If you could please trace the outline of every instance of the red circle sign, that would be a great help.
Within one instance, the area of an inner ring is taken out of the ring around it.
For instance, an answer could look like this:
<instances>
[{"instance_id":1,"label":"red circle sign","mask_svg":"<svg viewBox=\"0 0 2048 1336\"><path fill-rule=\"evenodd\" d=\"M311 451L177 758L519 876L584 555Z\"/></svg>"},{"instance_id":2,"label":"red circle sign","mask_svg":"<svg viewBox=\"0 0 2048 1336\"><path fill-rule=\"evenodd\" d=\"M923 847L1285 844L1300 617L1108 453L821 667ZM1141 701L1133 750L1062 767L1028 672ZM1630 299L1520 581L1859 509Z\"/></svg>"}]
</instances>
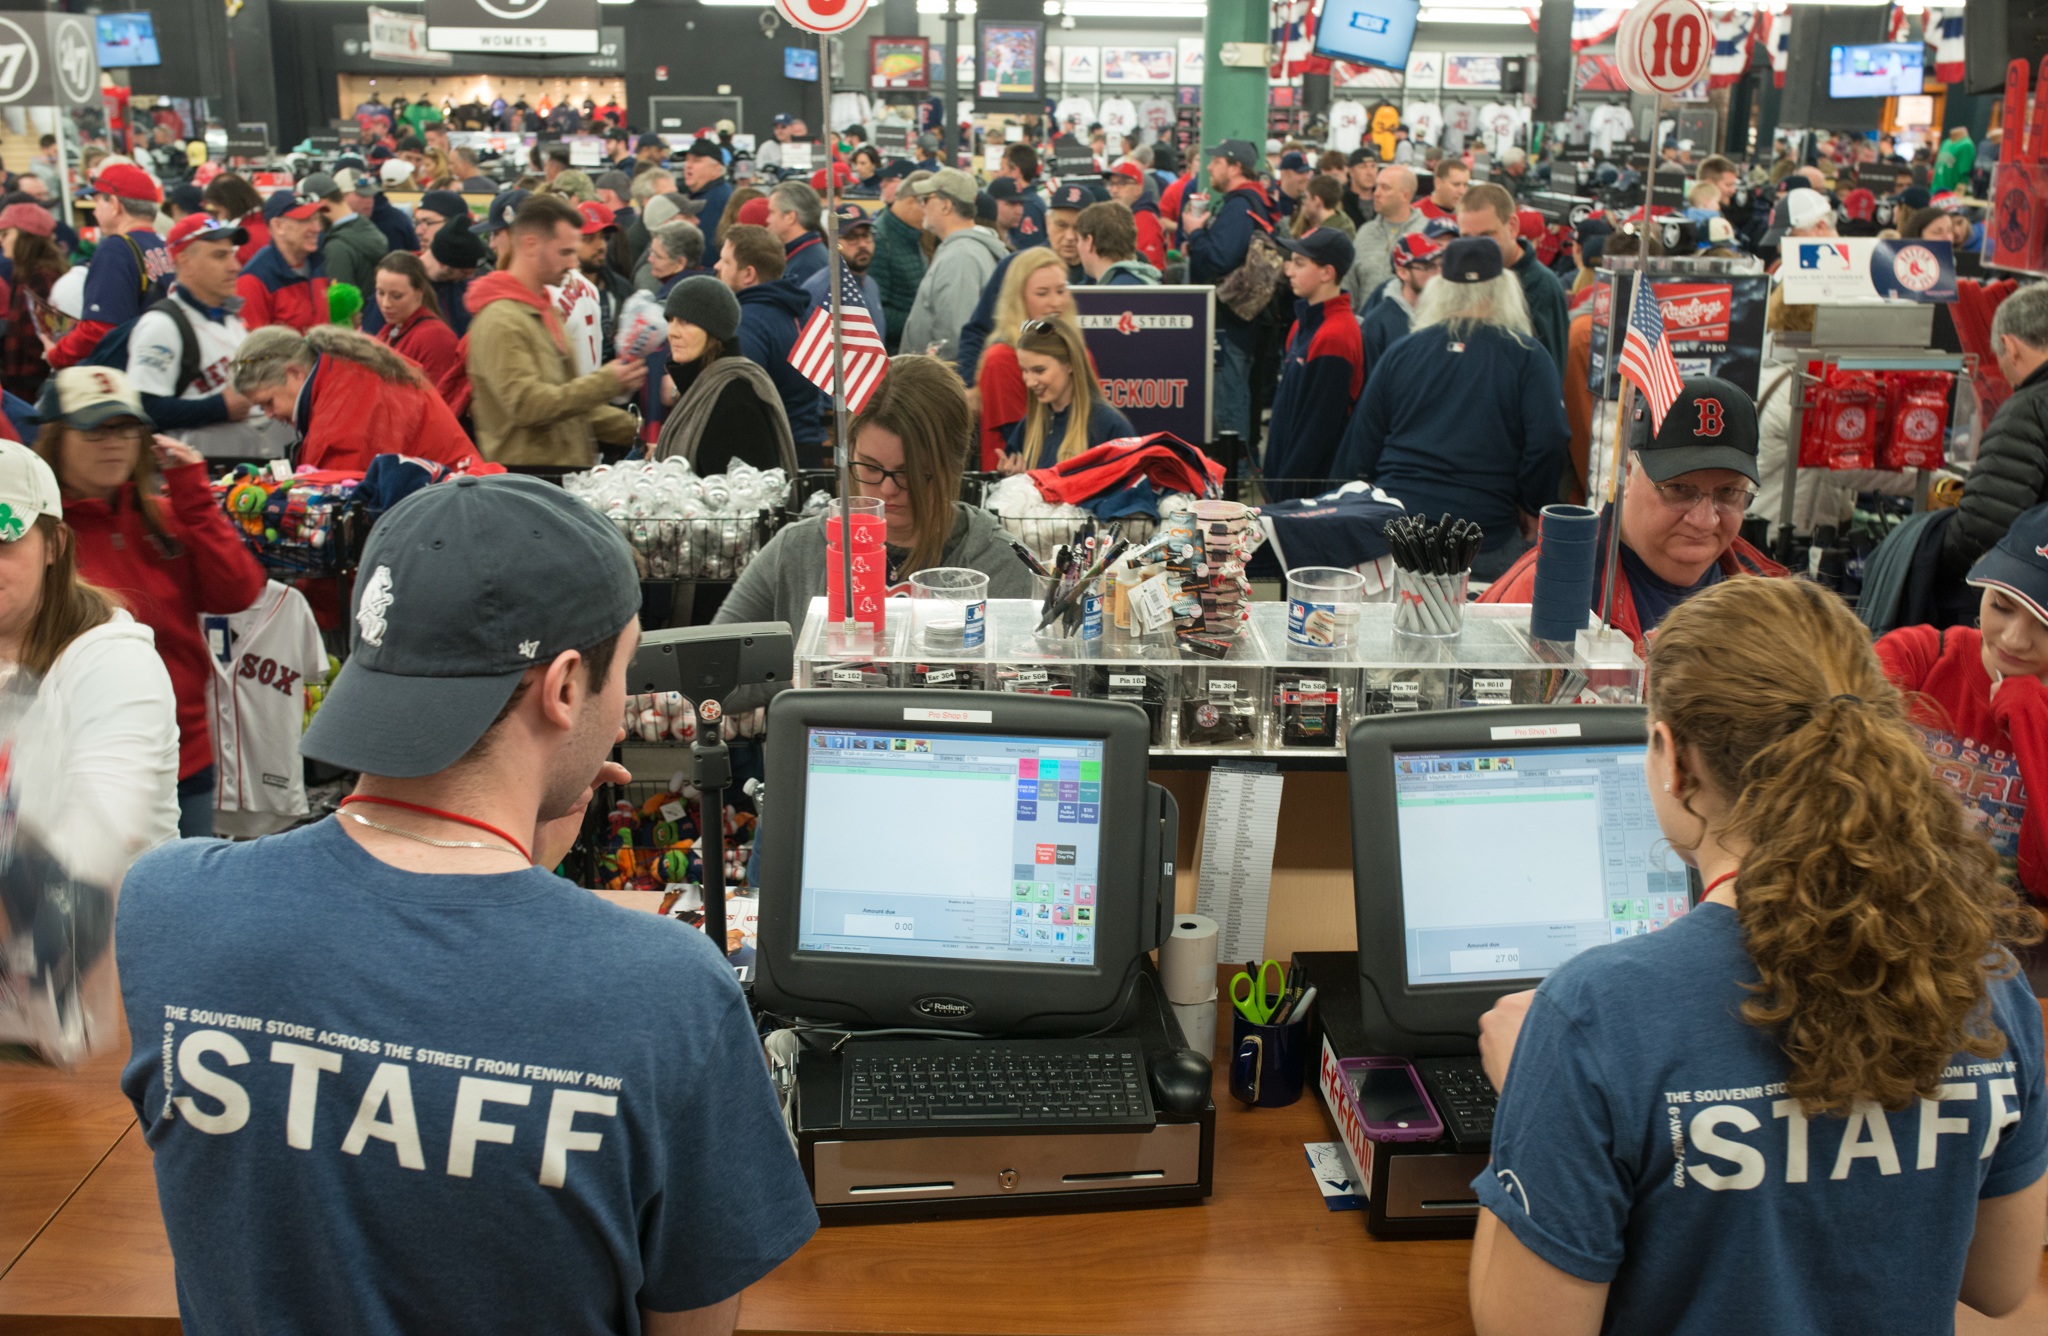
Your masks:
<instances>
[{"instance_id":1,"label":"red circle sign","mask_svg":"<svg viewBox=\"0 0 2048 1336\"><path fill-rule=\"evenodd\" d=\"M831 34L845 31L855 24L865 12L867 0L775 0L775 7L785 20L797 27L814 33Z\"/></svg>"},{"instance_id":2,"label":"red circle sign","mask_svg":"<svg viewBox=\"0 0 2048 1336\"><path fill-rule=\"evenodd\" d=\"M1687 90L1705 76L1715 43L1707 13L1698 0L1645 0L1629 11L1616 35L1618 63L1625 81L1632 91L1670 95Z\"/></svg>"}]
</instances>

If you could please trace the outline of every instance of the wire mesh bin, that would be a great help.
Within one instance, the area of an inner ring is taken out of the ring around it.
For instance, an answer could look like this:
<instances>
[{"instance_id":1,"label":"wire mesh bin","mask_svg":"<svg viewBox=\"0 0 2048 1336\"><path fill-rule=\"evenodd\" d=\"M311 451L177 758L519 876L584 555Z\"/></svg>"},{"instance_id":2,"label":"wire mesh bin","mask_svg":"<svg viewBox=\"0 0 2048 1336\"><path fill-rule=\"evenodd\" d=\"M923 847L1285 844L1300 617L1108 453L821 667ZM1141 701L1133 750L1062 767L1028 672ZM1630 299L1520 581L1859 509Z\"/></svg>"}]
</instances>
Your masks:
<instances>
[{"instance_id":1,"label":"wire mesh bin","mask_svg":"<svg viewBox=\"0 0 2048 1336\"><path fill-rule=\"evenodd\" d=\"M782 523L777 512L765 511L749 516L672 519L650 518L615 518L614 522L632 547L641 579L734 580Z\"/></svg>"},{"instance_id":2,"label":"wire mesh bin","mask_svg":"<svg viewBox=\"0 0 2048 1336\"><path fill-rule=\"evenodd\" d=\"M1259 601L1222 660L1188 655L1168 636L1132 636L1109 627L1101 639L1060 641L1033 635L1041 606L1032 600L992 600L988 605L989 638L982 653L934 656L917 649L910 600L889 599L882 631L861 629L851 640L815 598L798 640L798 682L819 687L926 686L1018 692L1128 701L1147 712L1155 751L1165 754L1306 756L1342 754L1349 725L1364 714L1585 701L1624 703L1640 699L1643 665L1630 654L1613 663L1589 663L1571 644L1534 640L1528 635L1529 606L1468 604L1460 635L1429 641L1394 634L1392 604L1362 605L1354 642L1344 649L1308 649L1288 642L1286 604Z\"/></svg>"}]
</instances>

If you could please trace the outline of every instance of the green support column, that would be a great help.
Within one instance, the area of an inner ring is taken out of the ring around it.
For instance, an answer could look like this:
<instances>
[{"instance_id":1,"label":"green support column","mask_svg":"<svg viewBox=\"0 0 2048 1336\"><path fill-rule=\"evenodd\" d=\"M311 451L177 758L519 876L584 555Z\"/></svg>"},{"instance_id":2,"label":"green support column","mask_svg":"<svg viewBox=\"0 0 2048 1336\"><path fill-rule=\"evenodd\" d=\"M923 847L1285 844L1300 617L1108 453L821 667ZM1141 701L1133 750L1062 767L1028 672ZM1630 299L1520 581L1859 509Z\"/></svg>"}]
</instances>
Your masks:
<instances>
[{"instance_id":1,"label":"green support column","mask_svg":"<svg viewBox=\"0 0 2048 1336\"><path fill-rule=\"evenodd\" d=\"M1226 67L1220 57L1225 43L1265 43L1269 36L1269 10L1263 0L1209 0L1204 21L1204 65L1200 119L1201 141L1206 147L1227 138L1244 139L1261 148L1266 140L1268 77L1264 66Z\"/></svg>"}]
</instances>

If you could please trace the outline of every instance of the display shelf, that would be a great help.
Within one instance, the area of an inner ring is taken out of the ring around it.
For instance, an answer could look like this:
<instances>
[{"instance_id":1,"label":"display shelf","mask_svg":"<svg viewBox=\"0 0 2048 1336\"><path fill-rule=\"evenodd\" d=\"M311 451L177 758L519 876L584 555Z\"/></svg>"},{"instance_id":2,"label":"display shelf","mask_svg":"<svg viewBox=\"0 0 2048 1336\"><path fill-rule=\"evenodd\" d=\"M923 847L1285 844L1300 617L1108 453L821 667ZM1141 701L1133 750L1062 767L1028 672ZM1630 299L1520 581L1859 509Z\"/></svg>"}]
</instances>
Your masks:
<instances>
[{"instance_id":1,"label":"display shelf","mask_svg":"<svg viewBox=\"0 0 2048 1336\"><path fill-rule=\"evenodd\" d=\"M1287 639L1287 604L1258 601L1225 658L1208 658L1183 650L1169 633L1133 634L1108 625L1096 640L1063 639L1035 634L1041 606L1034 600L990 600L983 645L976 650L925 650L924 624L949 605L888 599L881 629L861 626L851 634L814 598L798 638L796 682L829 690L914 687L959 691L1004 691L1132 701L1153 719L1153 754L1178 769L1243 755L1282 760L1288 768L1317 769L1341 766L1346 729L1360 716L1421 710L1584 701L1631 703L1640 699L1643 665L1619 636L1603 656L1591 632L1577 645L1532 639L1528 605L1470 604L1459 635L1437 640L1396 633L1393 604L1362 604L1352 645L1338 650L1300 647Z\"/></svg>"}]
</instances>

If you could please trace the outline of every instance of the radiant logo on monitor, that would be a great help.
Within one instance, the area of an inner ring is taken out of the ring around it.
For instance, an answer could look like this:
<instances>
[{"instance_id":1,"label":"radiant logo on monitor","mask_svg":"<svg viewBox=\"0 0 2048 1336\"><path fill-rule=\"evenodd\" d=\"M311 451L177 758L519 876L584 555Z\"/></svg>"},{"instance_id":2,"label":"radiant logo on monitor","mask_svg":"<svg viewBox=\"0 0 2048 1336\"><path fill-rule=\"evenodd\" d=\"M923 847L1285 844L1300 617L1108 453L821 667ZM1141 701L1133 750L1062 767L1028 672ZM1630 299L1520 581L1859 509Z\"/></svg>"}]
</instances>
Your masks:
<instances>
[{"instance_id":1,"label":"radiant logo on monitor","mask_svg":"<svg viewBox=\"0 0 2048 1336\"><path fill-rule=\"evenodd\" d=\"M964 1018L973 1014L975 1009L972 1003L960 999L944 997L928 997L915 1000L913 1009L923 1015L935 1018L954 1019Z\"/></svg>"}]
</instances>

